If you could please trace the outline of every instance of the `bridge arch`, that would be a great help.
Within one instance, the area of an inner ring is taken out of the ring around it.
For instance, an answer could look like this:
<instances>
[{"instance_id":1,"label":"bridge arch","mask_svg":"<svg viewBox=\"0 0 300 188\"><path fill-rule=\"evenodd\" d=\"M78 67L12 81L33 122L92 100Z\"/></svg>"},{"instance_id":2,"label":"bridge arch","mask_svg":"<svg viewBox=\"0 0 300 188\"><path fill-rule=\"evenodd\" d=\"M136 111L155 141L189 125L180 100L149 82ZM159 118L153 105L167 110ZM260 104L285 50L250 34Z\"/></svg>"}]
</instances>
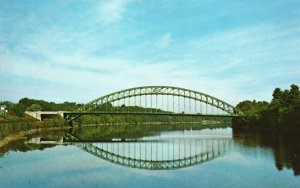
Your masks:
<instances>
[{"instance_id":1,"label":"bridge arch","mask_svg":"<svg viewBox=\"0 0 300 188\"><path fill-rule=\"evenodd\" d=\"M234 116L243 115L240 111L233 106L226 102L210 95L201 92L183 88L170 86L144 86L140 87L136 87L122 90L105 95L94 100L86 104L82 107L73 112L81 113L82 112L89 112L94 110L100 107L122 100L139 97L141 105L141 100L142 96L151 96L151 106L152 104L152 96L156 96L156 101L158 96L173 96L173 109L164 110L171 114L182 113L178 106L179 112L174 112L174 97L178 97L179 105L180 103L179 97L184 99L184 105L186 105L185 99L190 100L189 108L191 108L191 100L194 101L195 111L194 109L194 114L198 114L196 109L198 105L197 103L203 103L227 113L229 115ZM68 115L66 119L70 121L74 119L79 116L78 114L76 115ZM147 98L144 99L147 103ZM164 107L162 104L162 110ZM162 103L164 102L162 98Z\"/></svg>"}]
</instances>

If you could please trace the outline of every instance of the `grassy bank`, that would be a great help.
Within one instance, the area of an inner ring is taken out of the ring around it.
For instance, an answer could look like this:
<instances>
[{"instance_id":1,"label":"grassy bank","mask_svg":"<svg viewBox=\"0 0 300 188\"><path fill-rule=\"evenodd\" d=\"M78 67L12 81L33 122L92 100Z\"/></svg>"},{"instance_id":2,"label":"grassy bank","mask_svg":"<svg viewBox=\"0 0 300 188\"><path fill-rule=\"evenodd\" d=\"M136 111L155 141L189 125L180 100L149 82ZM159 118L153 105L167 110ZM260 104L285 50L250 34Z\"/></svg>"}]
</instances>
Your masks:
<instances>
[{"instance_id":1,"label":"grassy bank","mask_svg":"<svg viewBox=\"0 0 300 188\"><path fill-rule=\"evenodd\" d=\"M16 117L8 115L9 116L5 115L6 116L1 116L2 120L1 122L0 120L0 139L2 139L7 136L11 134L12 134L33 129L38 129L54 127L61 127L64 125L64 121L62 118L56 117L58 118L47 119L43 121L38 121L32 118L28 117Z\"/></svg>"}]
</instances>

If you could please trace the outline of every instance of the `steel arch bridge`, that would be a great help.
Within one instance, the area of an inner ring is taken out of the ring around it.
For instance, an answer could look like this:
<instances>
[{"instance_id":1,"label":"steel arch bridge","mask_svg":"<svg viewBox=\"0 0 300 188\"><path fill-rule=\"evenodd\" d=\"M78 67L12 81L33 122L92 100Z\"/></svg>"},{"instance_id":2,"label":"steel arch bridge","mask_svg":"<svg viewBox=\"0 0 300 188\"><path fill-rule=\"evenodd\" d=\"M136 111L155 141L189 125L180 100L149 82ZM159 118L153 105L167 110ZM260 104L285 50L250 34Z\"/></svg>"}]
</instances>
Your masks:
<instances>
[{"instance_id":1,"label":"steel arch bridge","mask_svg":"<svg viewBox=\"0 0 300 188\"><path fill-rule=\"evenodd\" d=\"M67 122L71 122L82 115L87 114L117 114L124 115L128 114L145 115L158 115L181 116L207 116L226 117L241 116L244 114L233 106L220 99L204 93L184 88L169 86L144 86L142 87L138 87L126 89L108 94L92 101L86 104L80 108L72 112L66 112L64 115Z\"/></svg>"}]
</instances>

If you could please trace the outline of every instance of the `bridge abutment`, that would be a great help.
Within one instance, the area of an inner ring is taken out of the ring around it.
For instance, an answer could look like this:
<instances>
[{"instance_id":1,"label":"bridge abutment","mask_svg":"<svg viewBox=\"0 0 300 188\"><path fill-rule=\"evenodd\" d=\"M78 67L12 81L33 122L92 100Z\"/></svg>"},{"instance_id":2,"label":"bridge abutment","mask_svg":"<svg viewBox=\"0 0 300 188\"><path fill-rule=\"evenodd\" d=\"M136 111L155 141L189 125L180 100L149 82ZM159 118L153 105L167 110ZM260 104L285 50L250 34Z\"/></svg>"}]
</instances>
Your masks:
<instances>
[{"instance_id":1,"label":"bridge abutment","mask_svg":"<svg viewBox=\"0 0 300 188\"><path fill-rule=\"evenodd\" d=\"M34 118L40 120L38 121L42 121L43 120L45 116L49 117L58 115L62 117L63 118L64 118L64 114L68 112L66 111L25 111L25 115L26 114Z\"/></svg>"}]
</instances>

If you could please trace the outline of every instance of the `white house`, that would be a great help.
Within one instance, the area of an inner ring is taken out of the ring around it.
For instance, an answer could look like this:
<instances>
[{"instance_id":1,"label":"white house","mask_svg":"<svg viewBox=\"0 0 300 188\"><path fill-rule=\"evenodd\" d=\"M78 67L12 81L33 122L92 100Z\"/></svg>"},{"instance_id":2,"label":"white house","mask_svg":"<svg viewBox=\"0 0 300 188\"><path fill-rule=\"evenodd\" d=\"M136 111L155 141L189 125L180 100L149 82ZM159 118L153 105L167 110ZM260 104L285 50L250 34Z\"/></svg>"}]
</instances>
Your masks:
<instances>
[{"instance_id":1,"label":"white house","mask_svg":"<svg viewBox=\"0 0 300 188\"><path fill-rule=\"evenodd\" d=\"M5 114L7 112L6 107L6 105L0 105L0 115Z\"/></svg>"}]
</instances>

